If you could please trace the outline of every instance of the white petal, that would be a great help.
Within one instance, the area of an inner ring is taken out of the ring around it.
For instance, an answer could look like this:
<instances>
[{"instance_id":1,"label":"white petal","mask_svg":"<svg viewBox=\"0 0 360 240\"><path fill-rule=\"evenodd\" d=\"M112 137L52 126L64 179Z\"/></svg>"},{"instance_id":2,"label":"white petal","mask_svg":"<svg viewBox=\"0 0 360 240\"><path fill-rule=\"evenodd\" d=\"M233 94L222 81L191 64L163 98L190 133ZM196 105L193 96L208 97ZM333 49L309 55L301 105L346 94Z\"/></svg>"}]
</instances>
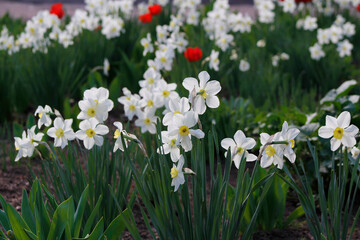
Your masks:
<instances>
[{"instance_id":1,"label":"white petal","mask_svg":"<svg viewBox=\"0 0 360 240\"><path fill-rule=\"evenodd\" d=\"M93 138L94 138L94 141L97 146L102 146L103 145L103 141L104 141L103 137L95 135Z\"/></svg>"},{"instance_id":2,"label":"white petal","mask_svg":"<svg viewBox=\"0 0 360 240\"><path fill-rule=\"evenodd\" d=\"M318 132L318 135L323 138L328 138L332 137L334 133L334 129L326 126L324 126L320 128Z\"/></svg>"},{"instance_id":3,"label":"white petal","mask_svg":"<svg viewBox=\"0 0 360 240\"><path fill-rule=\"evenodd\" d=\"M195 129L189 129L189 133L199 139L204 138L205 135L203 131L199 129L193 130Z\"/></svg>"},{"instance_id":4,"label":"white petal","mask_svg":"<svg viewBox=\"0 0 360 240\"><path fill-rule=\"evenodd\" d=\"M198 88L198 80L194 78L190 77L184 79L182 84L184 88L188 90L189 92L193 91L194 88Z\"/></svg>"},{"instance_id":5,"label":"white petal","mask_svg":"<svg viewBox=\"0 0 360 240\"><path fill-rule=\"evenodd\" d=\"M246 161L249 162L256 161L257 160L257 156L253 154L248 154L246 158Z\"/></svg>"},{"instance_id":6,"label":"white petal","mask_svg":"<svg viewBox=\"0 0 360 240\"><path fill-rule=\"evenodd\" d=\"M109 128L107 126L100 124L96 126L94 130L95 130L95 133L101 135L105 135L109 132Z\"/></svg>"},{"instance_id":7,"label":"white petal","mask_svg":"<svg viewBox=\"0 0 360 240\"><path fill-rule=\"evenodd\" d=\"M210 108L218 108L220 104L220 102L217 96L209 95L206 99L206 105Z\"/></svg>"},{"instance_id":8,"label":"white petal","mask_svg":"<svg viewBox=\"0 0 360 240\"><path fill-rule=\"evenodd\" d=\"M196 96L194 100L194 105L193 107L195 112L199 114L200 115L204 113L205 113L206 110L205 101L202 96Z\"/></svg>"},{"instance_id":9,"label":"white petal","mask_svg":"<svg viewBox=\"0 0 360 240\"><path fill-rule=\"evenodd\" d=\"M84 142L84 144L85 148L89 150L93 147L95 142L94 138L85 137Z\"/></svg>"},{"instance_id":10,"label":"white petal","mask_svg":"<svg viewBox=\"0 0 360 240\"><path fill-rule=\"evenodd\" d=\"M344 134L341 140L342 144L347 147L352 147L356 144L356 140L355 137L354 137L350 135Z\"/></svg>"},{"instance_id":11,"label":"white petal","mask_svg":"<svg viewBox=\"0 0 360 240\"><path fill-rule=\"evenodd\" d=\"M349 126L350 125L351 117L350 113L346 111L343 112L339 115L337 119L337 123L340 128L345 128Z\"/></svg>"},{"instance_id":12,"label":"white petal","mask_svg":"<svg viewBox=\"0 0 360 240\"><path fill-rule=\"evenodd\" d=\"M241 146L244 141L246 138L245 134L240 130L237 130L235 134L234 135L234 139L236 143L237 146Z\"/></svg>"},{"instance_id":13,"label":"white petal","mask_svg":"<svg viewBox=\"0 0 360 240\"><path fill-rule=\"evenodd\" d=\"M233 139L229 138L226 138L222 140L221 143L222 149L223 147L226 151L230 148L232 148L236 146L236 145Z\"/></svg>"},{"instance_id":14,"label":"white petal","mask_svg":"<svg viewBox=\"0 0 360 240\"><path fill-rule=\"evenodd\" d=\"M211 95L215 95L219 93L221 90L221 86L219 82L220 81L213 80L211 81L209 81L206 86L204 90L209 94Z\"/></svg>"},{"instance_id":15,"label":"white petal","mask_svg":"<svg viewBox=\"0 0 360 240\"><path fill-rule=\"evenodd\" d=\"M200 81L200 88L204 88L206 84L210 79L210 75L207 73L209 72L203 71L199 73L198 76L198 77Z\"/></svg>"},{"instance_id":16,"label":"white petal","mask_svg":"<svg viewBox=\"0 0 360 240\"><path fill-rule=\"evenodd\" d=\"M326 118L326 127L327 127L335 129L337 127L338 127L337 123L337 119L331 116L327 115Z\"/></svg>"},{"instance_id":17,"label":"white petal","mask_svg":"<svg viewBox=\"0 0 360 240\"><path fill-rule=\"evenodd\" d=\"M335 151L339 148L341 144L341 140L334 138L333 137L330 141L331 145L331 151Z\"/></svg>"},{"instance_id":18,"label":"white petal","mask_svg":"<svg viewBox=\"0 0 360 240\"><path fill-rule=\"evenodd\" d=\"M356 127L356 126L352 124L353 125L351 125L348 127L344 129L344 133L348 134L352 136L355 136L359 131L358 127Z\"/></svg>"}]
</instances>

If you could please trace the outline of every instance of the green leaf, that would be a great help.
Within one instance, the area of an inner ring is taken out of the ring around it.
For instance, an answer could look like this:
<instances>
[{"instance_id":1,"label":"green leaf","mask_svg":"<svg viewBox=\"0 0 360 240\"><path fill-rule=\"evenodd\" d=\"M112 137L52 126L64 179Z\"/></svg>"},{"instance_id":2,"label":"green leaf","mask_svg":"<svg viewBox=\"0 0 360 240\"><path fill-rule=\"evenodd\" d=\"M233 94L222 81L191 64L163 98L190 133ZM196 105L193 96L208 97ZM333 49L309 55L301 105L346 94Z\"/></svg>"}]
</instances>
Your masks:
<instances>
[{"instance_id":1,"label":"green leaf","mask_svg":"<svg viewBox=\"0 0 360 240\"><path fill-rule=\"evenodd\" d=\"M286 225L284 226L288 226L292 223L291 222L299 218L305 214L305 212L302 206L300 206L296 208L287 218L284 224Z\"/></svg>"},{"instance_id":2,"label":"green leaf","mask_svg":"<svg viewBox=\"0 0 360 240\"><path fill-rule=\"evenodd\" d=\"M15 209L14 207L13 207L9 204L7 204L7 210L8 216L11 226L12 229L16 238L17 239L26 240L30 240L30 239L25 231L26 230L30 231L30 230L28 226L20 215Z\"/></svg>"},{"instance_id":3,"label":"green leaf","mask_svg":"<svg viewBox=\"0 0 360 240\"><path fill-rule=\"evenodd\" d=\"M89 194L89 186L87 186L83 192L80 198L77 209L75 213L74 220L72 235L72 237L79 237L80 231L81 226L84 213L88 198Z\"/></svg>"},{"instance_id":4,"label":"green leaf","mask_svg":"<svg viewBox=\"0 0 360 240\"><path fill-rule=\"evenodd\" d=\"M99 209L101 205L102 199L103 199L101 195L100 196L96 204L87 221L84 228L83 234L84 236L90 233L91 228L94 222L95 218L97 215L99 211Z\"/></svg>"},{"instance_id":5,"label":"green leaf","mask_svg":"<svg viewBox=\"0 0 360 240\"><path fill-rule=\"evenodd\" d=\"M55 211L53 217L49 232L47 239L56 239L61 237L64 231L66 225L69 220L69 217L73 217L68 215L71 208L74 203L73 202L72 197L71 197L65 201L61 203Z\"/></svg>"},{"instance_id":6,"label":"green leaf","mask_svg":"<svg viewBox=\"0 0 360 240\"><path fill-rule=\"evenodd\" d=\"M21 213L23 218L30 228L32 232L36 232L36 228L35 219L29 203L29 200L25 189L24 188L23 193L21 208Z\"/></svg>"},{"instance_id":7,"label":"green leaf","mask_svg":"<svg viewBox=\"0 0 360 240\"><path fill-rule=\"evenodd\" d=\"M15 137L21 137L23 130L23 126L17 123L13 123L13 133Z\"/></svg>"},{"instance_id":8,"label":"green leaf","mask_svg":"<svg viewBox=\"0 0 360 240\"><path fill-rule=\"evenodd\" d=\"M103 237L104 235L104 239L116 239L120 237L125 229L126 226L125 221L127 221L129 220L125 218L125 216L129 210L127 209L125 209L122 213L111 222L109 226L105 231Z\"/></svg>"},{"instance_id":9,"label":"green leaf","mask_svg":"<svg viewBox=\"0 0 360 240\"><path fill-rule=\"evenodd\" d=\"M32 126L36 125L35 124L35 117L33 115L29 115L27 119L26 125L29 130Z\"/></svg>"},{"instance_id":10,"label":"green leaf","mask_svg":"<svg viewBox=\"0 0 360 240\"><path fill-rule=\"evenodd\" d=\"M117 103L117 97L118 99L120 92L121 94L121 86L120 79L121 78L117 77L113 79L109 87L109 98L116 103Z\"/></svg>"}]
</instances>

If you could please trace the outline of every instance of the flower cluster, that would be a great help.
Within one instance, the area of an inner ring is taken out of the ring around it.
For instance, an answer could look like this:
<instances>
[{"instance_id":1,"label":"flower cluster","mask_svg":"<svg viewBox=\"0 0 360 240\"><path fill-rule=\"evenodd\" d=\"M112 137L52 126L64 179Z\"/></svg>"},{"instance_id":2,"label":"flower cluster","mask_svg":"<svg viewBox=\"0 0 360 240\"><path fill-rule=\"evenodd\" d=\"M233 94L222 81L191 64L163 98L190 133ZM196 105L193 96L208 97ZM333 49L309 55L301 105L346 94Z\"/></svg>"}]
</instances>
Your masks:
<instances>
[{"instance_id":1,"label":"flower cluster","mask_svg":"<svg viewBox=\"0 0 360 240\"><path fill-rule=\"evenodd\" d=\"M55 4L48 10L41 11L26 23L25 31L16 36L10 34L5 25L0 35L0 50L5 50L10 54L17 52L21 49L32 49L34 52L39 51L46 52L52 42L58 42L66 48L74 43L74 38L81 34L83 30L93 31L101 28L101 33L109 39L120 36L124 29L124 21L119 15L120 11L124 17L129 18L133 10L134 0L107 1L91 0L86 0L85 10L76 10L69 23L66 25L61 20L65 13L61 3Z\"/></svg>"},{"instance_id":2,"label":"flower cluster","mask_svg":"<svg viewBox=\"0 0 360 240\"><path fill-rule=\"evenodd\" d=\"M336 44L338 53L340 57L351 56L351 52L353 48L353 44L349 42L349 40L345 38L347 37L349 38L355 35L355 25L349 22L345 22L345 19L340 15L338 15L335 21L331 27L322 29L320 27L317 31L317 41L314 45L309 48L311 55L311 59L318 60L326 56L323 50L323 46L331 44Z\"/></svg>"},{"instance_id":3,"label":"flower cluster","mask_svg":"<svg viewBox=\"0 0 360 240\"><path fill-rule=\"evenodd\" d=\"M284 164L284 157L286 157L291 163L295 163L296 155L293 149L295 145L295 139L300 132L297 128L289 128L288 124L285 120L282 127L282 130L270 136L269 134L265 133L260 133L260 140L262 145L260 149L259 157L249 153L248 151L252 149L256 145L256 141L252 138L246 137L244 133L240 130L237 131L234 136L234 139L226 138L221 141L221 145L225 150L229 150L231 154L231 158L237 168L239 168L240 163L243 158L246 162L251 162L260 159L260 167L266 168L273 164L278 167L276 168L282 169ZM228 152L226 152L225 157L227 156Z\"/></svg>"}]
</instances>

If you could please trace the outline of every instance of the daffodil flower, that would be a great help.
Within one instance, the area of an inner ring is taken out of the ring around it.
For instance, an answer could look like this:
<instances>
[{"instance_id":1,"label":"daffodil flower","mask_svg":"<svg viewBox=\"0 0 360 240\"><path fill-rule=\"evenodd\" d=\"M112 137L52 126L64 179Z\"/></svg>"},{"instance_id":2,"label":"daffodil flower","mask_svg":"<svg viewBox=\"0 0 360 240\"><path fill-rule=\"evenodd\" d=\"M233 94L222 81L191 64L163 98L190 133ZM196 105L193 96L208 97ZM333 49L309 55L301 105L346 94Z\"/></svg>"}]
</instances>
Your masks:
<instances>
[{"instance_id":1,"label":"daffodil flower","mask_svg":"<svg viewBox=\"0 0 360 240\"><path fill-rule=\"evenodd\" d=\"M99 121L95 118L91 118L80 122L79 127L81 129L76 132L76 137L84 142L84 145L86 149L90 150L94 145L101 146L103 145L103 137L100 135L106 135L109 131L108 127L102 124L99 124Z\"/></svg>"},{"instance_id":2,"label":"daffodil flower","mask_svg":"<svg viewBox=\"0 0 360 240\"><path fill-rule=\"evenodd\" d=\"M350 125L351 117L350 112L344 111L337 118L327 115L326 118L326 125L319 129L318 133L321 138L331 138L330 142L332 151L336 151L342 143L346 147L352 148L356 143L355 135L360 131L355 125Z\"/></svg>"},{"instance_id":3,"label":"daffodil flower","mask_svg":"<svg viewBox=\"0 0 360 240\"><path fill-rule=\"evenodd\" d=\"M182 155L181 155L178 162L178 165L173 164L173 168L172 166L170 173L172 180L171 186L175 186L174 191L175 192L178 190L179 186L185 183L185 180L183 171L184 159Z\"/></svg>"},{"instance_id":4,"label":"daffodil flower","mask_svg":"<svg viewBox=\"0 0 360 240\"><path fill-rule=\"evenodd\" d=\"M178 135L177 139L186 152L191 150L192 148L191 136L193 136L197 138L203 138L205 134L202 130L198 129L192 129L196 124L197 122L195 113L193 111L189 111L184 114L185 115L176 114L173 119L173 122L168 126L168 130L170 135Z\"/></svg>"},{"instance_id":5,"label":"daffodil flower","mask_svg":"<svg viewBox=\"0 0 360 240\"><path fill-rule=\"evenodd\" d=\"M54 146L63 148L68 145L68 140L72 140L75 139L75 134L71 126L73 121L73 119L66 119L65 121L59 117L57 117L54 121L54 127L51 128L47 131L47 135L53 138L54 138Z\"/></svg>"},{"instance_id":6,"label":"daffodil flower","mask_svg":"<svg viewBox=\"0 0 360 240\"><path fill-rule=\"evenodd\" d=\"M244 158L247 162L251 162L256 160L258 158L253 154L248 153L248 150L252 149L256 144L255 140L251 138L247 138L244 133L240 130L238 130L234 135L234 139L228 138L223 139L221 142L221 146L226 150L230 149L231 154L231 158L234 162L236 168L239 168L241 159L244 157ZM227 157L227 152L225 152L225 157Z\"/></svg>"},{"instance_id":7,"label":"daffodil flower","mask_svg":"<svg viewBox=\"0 0 360 240\"><path fill-rule=\"evenodd\" d=\"M190 94L189 98L191 103L193 103L193 108L196 113L200 115L206 112L206 106L213 108L217 108L220 104L219 100L216 94L220 92L221 88L219 81L213 80L209 81L211 76L205 71L199 73L198 77L200 81L200 85L197 79L191 77L184 79L183 84L184 88L188 90ZM192 96L192 91L196 91L196 96Z\"/></svg>"}]
</instances>

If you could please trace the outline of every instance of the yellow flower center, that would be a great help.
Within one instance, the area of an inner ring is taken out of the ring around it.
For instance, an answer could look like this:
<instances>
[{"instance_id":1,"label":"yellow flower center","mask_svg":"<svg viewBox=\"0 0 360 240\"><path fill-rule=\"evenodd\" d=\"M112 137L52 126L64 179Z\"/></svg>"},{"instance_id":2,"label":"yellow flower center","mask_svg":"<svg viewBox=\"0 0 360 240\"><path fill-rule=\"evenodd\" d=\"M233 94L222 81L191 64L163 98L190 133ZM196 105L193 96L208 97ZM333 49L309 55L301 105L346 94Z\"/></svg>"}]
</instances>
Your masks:
<instances>
[{"instance_id":1,"label":"yellow flower center","mask_svg":"<svg viewBox=\"0 0 360 240\"><path fill-rule=\"evenodd\" d=\"M144 121L145 124L147 125L151 124L151 120L149 118L145 118Z\"/></svg>"},{"instance_id":2,"label":"yellow flower center","mask_svg":"<svg viewBox=\"0 0 360 240\"><path fill-rule=\"evenodd\" d=\"M150 85L154 84L154 79L153 78L149 78L147 81L149 85L150 83Z\"/></svg>"},{"instance_id":3,"label":"yellow flower center","mask_svg":"<svg viewBox=\"0 0 360 240\"><path fill-rule=\"evenodd\" d=\"M165 57L161 57L160 60L163 64L164 63L167 61Z\"/></svg>"},{"instance_id":4,"label":"yellow flower center","mask_svg":"<svg viewBox=\"0 0 360 240\"><path fill-rule=\"evenodd\" d=\"M129 110L131 111L135 111L136 108L135 105L134 106L133 104L129 106Z\"/></svg>"},{"instance_id":5,"label":"yellow flower center","mask_svg":"<svg viewBox=\"0 0 360 240\"><path fill-rule=\"evenodd\" d=\"M291 148L294 148L295 144L295 140L293 139L290 140L291 144Z\"/></svg>"},{"instance_id":6,"label":"yellow flower center","mask_svg":"<svg viewBox=\"0 0 360 240\"><path fill-rule=\"evenodd\" d=\"M176 144L177 139L176 141L176 139L172 139L170 143L170 145L174 147Z\"/></svg>"},{"instance_id":7,"label":"yellow flower center","mask_svg":"<svg viewBox=\"0 0 360 240\"><path fill-rule=\"evenodd\" d=\"M152 100L148 100L147 102L147 106L150 107L154 106L153 105L153 101Z\"/></svg>"},{"instance_id":8,"label":"yellow flower center","mask_svg":"<svg viewBox=\"0 0 360 240\"><path fill-rule=\"evenodd\" d=\"M198 94L205 99L208 95L208 93L203 89L201 89Z\"/></svg>"},{"instance_id":9,"label":"yellow flower center","mask_svg":"<svg viewBox=\"0 0 360 240\"><path fill-rule=\"evenodd\" d=\"M87 111L87 115L91 117L94 117L96 112L94 108L89 108Z\"/></svg>"},{"instance_id":10,"label":"yellow flower center","mask_svg":"<svg viewBox=\"0 0 360 240\"><path fill-rule=\"evenodd\" d=\"M244 149L242 147L238 147L237 150L237 152L236 153L241 155L242 154L244 153Z\"/></svg>"},{"instance_id":11,"label":"yellow flower center","mask_svg":"<svg viewBox=\"0 0 360 240\"><path fill-rule=\"evenodd\" d=\"M275 148L272 146L268 146L265 150L266 154L270 157L274 156L275 154Z\"/></svg>"},{"instance_id":12,"label":"yellow flower center","mask_svg":"<svg viewBox=\"0 0 360 240\"><path fill-rule=\"evenodd\" d=\"M130 100L132 99L128 96L127 95L126 100L130 101L128 100Z\"/></svg>"},{"instance_id":13,"label":"yellow flower center","mask_svg":"<svg viewBox=\"0 0 360 240\"><path fill-rule=\"evenodd\" d=\"M174 167L172 168L170 173L172 178L174 178L178 176L178 172L177 168Z\"/></svg>"},{"instance_id":14,"label":"yellow flower center","mask_svg":"<svg viewBox=\"0 0 360 240\"><path fill-rule=\"evenodd\" d=\"M38 113L39 118L42 118L43 113Z\"/></svg>"},{"instance_id":15,"label":"yellow flower center","mask_svg":"<svg viewBox=\"0 0 360 240\"><path fill-rule=\"evenodd\" d=\"M183 114L179 111L175 111L173 114L173 115L178 114L182 115Z\"/></svg>"},{"instance_id":16,"label":"yellow flower center","mask_svg":"<svg viewBox=\"0 0 360 240\"><path fill-rule=\"evenodd\" d=\"M120 132L117 128L116 131L114 133L114 139L118 139L120 135Z\"/></svg>"},{"instance_id":17,"label":"yellow flower center","mask_svg":"<svg viewBox=\"0 0 360 240\"><path fill-rule=\"evenodd\" d=\"M148 48L149 44L150 43L145 43L144 46L144 48Z\"/></svg>"},{"instance_id":18,"label":"yellow flower center","mask_svg":"<svg viewBox=\"0 0 360 240\"><path fill-rule=\"evenodd\" d=\"M19 147L15 147L15 148L17 152L20 148Z\"/></svg>"},{"instance_id":19,"label":"yellow flower center","mask_svg":"<svg viewBox=\"0 0 360 240\"><path fill-rule=\"evenodd\" d=\"M334 132L334 138L339 139L341 139L343 136L343 132L344 130L342 128L338 127L334 130L333 134Z\"/></svg>"},{"instance_id":20,"label":"yellow flower center","mask_svg":"<svg viewBox=\"0 0 360 240\"><path fill-rule=\"evenodd\" d=\"M162 94L164 97L168 97L170 94L170 92L166 90L165 91L164 90Z\"/></svg>"},{"instance_id":21,"label":"yellow flower center","mask_svg":"<svg viewBox=\"0 0 360 240\"><path fill-rule=\"evenodd\" d=\"M59 138L63 137L64 136L64 132L63 129L59 128L58 128L55 133L56 137Z\"/></svg>"},{"instance_id":22,"label":"yellow flower center","mask_svg":"<svg viewBox=\"0 0 360 240\"><path fill-rule=\"evenodd\" d=\"M87 136L91 138L92 137L95 135L95 131L94 130L90 128L91 129L87 129L86 132Z\"/></svg>"},{"instance_id":23,"label":"yellow flower center","mask_svg":"<svg viewBox=\"0 0 360 240\"><path fill-rule=\"evenodd\" d=\"M188 127L184 125L185 126L181 126L179 129L179 134L182 136L188 136L189 134L189 128Z\"/></svg>"}]
</instances>

